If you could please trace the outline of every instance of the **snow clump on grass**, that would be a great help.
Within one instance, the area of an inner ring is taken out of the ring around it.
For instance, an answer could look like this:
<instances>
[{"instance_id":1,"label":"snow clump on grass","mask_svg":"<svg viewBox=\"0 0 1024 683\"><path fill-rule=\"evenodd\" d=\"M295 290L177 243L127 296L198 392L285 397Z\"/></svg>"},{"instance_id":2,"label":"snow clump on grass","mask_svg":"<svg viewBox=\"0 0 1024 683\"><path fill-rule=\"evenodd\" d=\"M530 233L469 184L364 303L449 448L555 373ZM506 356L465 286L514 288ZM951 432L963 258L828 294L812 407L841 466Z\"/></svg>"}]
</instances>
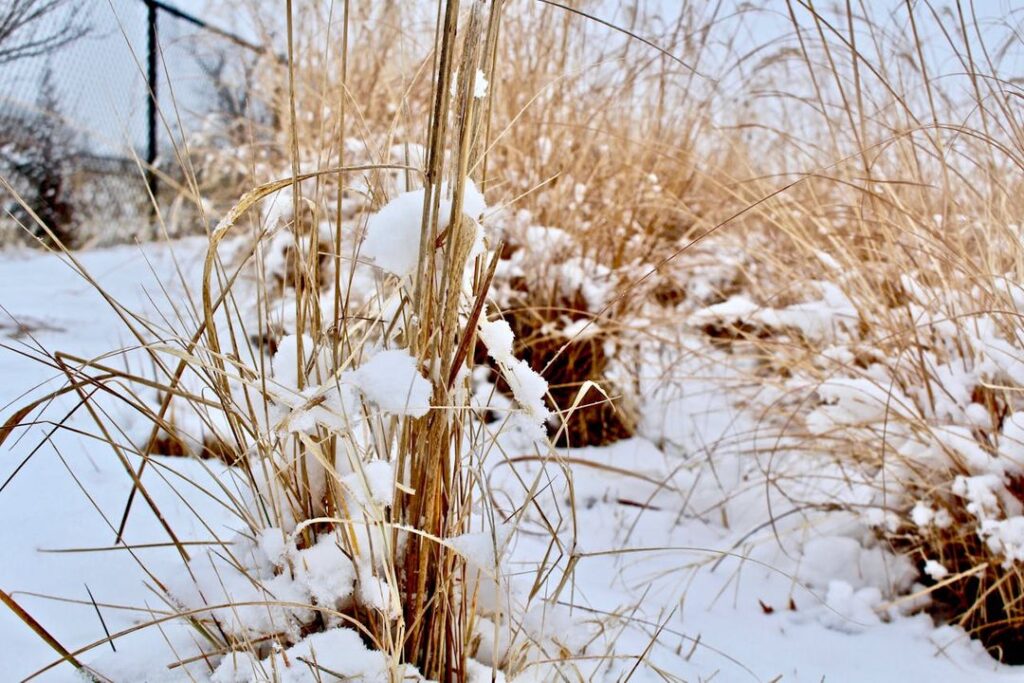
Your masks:
<instances>
[{"instance_id":1,"label":"snow clump on grass","mask_svg":"<svg viewBox=\"0 0 1024 683\"><path fill-rule=\"evenodd\" d=\"M419 258L425 190L420 189L401 194L394 198L368 220L365 237L361 252L363 257L369 259L379 267L402 278L409 276L416 270ZM473 218L479 217L487 208L484 198L471 180L467 180L463 200L463 213ZM438 211L438 229L443 230L449 226L451 220L452 202L450 187L443 183L441 189L442 197Z\"/></svg>"}]
</instances>

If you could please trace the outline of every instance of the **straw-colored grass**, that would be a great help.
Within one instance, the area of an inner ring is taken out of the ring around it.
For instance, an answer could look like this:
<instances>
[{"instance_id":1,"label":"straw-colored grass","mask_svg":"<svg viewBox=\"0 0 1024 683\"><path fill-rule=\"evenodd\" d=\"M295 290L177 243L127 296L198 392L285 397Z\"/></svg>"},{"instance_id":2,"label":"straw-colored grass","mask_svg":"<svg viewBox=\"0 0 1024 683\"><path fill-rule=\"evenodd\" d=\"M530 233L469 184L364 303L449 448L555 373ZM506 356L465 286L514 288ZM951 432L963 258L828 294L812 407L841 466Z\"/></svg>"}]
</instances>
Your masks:
<instances>
[{"instance_id":1,"label":"straw-colored grass","mask_svg":"<svg viewBox=\"0 0 1024 683\"><path fill-rule=\"evenodd\" d=\"M288 59L269 55L253 76L274 124L265 130L207 138L182 155L195 170L181 196L226 214L210 238L200 310L182 315L171 358L149 344L160 329L124 316L160 373L158 403L127 395L153 425L141 451L216 455L232 462L247 482L280 481L259 516L232 500L251 535L294 524L297 551L332 536L347 557L382 554L377 576L391 588L401 612L390 617L361 605L322 610L304 629L350 623L398 669L407 662L431 678L463 680L478 641L476 587L464 557L443 542L471 531L480 518L499 546L498 520L518 514L497 508L480 485L471 454L491 447L470 402L467 368L490 361L476 338L479 321L502 316L517 335L515 352L548 379L549 434L560 446L602 443L633 434L643 405L625 361L653 320L702 320L692 331L734 355L737 365L779 393L766 416L785 448L827 455L876 488L877 537L916 561L935 616L963 625L1004 662L1022 662L1024 560L999 535L1024 509L1012 416L1022 409L1024 338L1020 336L1024 138L1013 66L1022 46L1009 18L987 29L963 7L906 2L887 17L850 3L829 13L797 0L725 14L689 7L671 18L634 14L611 30L573 4L444 1L425 14L396 3L336 3L288 10ZM268 387L268 360L286 334L297 339L299 390L324 386L361 362L365 343L409 350L433 385L432 409L425 417L375 418L360 463L383 459L396 464L395 501L351 521L344 485L315 475L357 447L344 431L269 437L267 412L280 401ZM405 189L426 190L418 267L410 283L382 276L375 299L354 304L351 272L367 217ZM447 228L437 223L443 192L459 207L471 178L486 193L491 251L470 261L473 218L455 211ZM222 652L247 650L265 656L270 645L220 637L200 611L187 616ZM77 391L120 375L74 362L60 365ZM981 511L963 481L993 473L995 503ZM717 318L705 308L740 295L758 312ZM747 21L778 24L779 40L750 47ZM839 384L866 393L867 412L842 416L851 394L837 394ZM185 432L171 414L183 408L198 416L201 434ZM744 255L728 273L705 277L726 253ZM361 546L357 526L379 530L380 547ZM821 324L806 322L807 302L831 310ZM494 664L510 672L530 658L521 653ZM97 426L112 445L121 441L97 413ZM940 563L948 575L927 574L928 560ZM551 528L552 557L566 551Z\"/></svg>"}]
</instances>

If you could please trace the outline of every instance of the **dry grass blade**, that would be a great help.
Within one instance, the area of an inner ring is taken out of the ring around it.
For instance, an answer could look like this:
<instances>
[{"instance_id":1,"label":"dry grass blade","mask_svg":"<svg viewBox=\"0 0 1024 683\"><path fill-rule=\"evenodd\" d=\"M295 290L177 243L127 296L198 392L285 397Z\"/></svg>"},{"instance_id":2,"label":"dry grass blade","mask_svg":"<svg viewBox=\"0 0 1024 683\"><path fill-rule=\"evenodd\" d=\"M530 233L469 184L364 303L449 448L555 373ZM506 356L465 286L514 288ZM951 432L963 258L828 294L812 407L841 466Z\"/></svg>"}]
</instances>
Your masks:
<instances>
[{"instance_id":1,"label":"dry grass blade","mask_svg":"<svg viewBox=\"0 0 1024 683\"><path fill-rule=\"evenodd\" d=\"M92 681L106 681L103 677L98 676L78 661L74 655L65 648L38 622L5 592L0 589L0 601L41 638L62 657L62 660L67 661Z\"/></svg>"}]
</instances>

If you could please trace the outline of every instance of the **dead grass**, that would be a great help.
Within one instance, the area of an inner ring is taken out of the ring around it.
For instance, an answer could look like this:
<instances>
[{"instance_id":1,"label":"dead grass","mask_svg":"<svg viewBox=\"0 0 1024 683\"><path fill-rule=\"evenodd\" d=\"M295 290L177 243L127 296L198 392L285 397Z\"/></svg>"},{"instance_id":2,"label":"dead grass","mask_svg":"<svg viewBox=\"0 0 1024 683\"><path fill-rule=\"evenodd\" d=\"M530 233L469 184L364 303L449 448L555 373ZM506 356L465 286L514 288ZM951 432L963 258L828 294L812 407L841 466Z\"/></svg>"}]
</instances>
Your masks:
<instances>
[{"instance_id":1,"label":"dead grass","mask_svg":"<svg viewBox=\"0 0 1024 683\"><path fill-rule=\"evenodd\" d=\"M288 62L263 63L255 76L276 125L229 141L192 148L197 178L182 195L235 199L255 184L212 240L198 333L179 329L176 363L156 356L167 400L143 411L153 424L152 452L190 451L166 418L183 366L195 370L220 405L222 442L198 439L205 451L230 460L249 478L281 448L295 456L280 472L286 493L271 506L300 520L346 519L345 499L332 484L315 491L308 474L345 440L336 433L270 446L256 437L266 428L258 406L274 402L260 376L283 332L307 335L332 361L308 382L315 386L358 362L359 341L378 337L412 352L436 381L430 415L376 424L375 448L400 462L398 502L365 523L389 530L385 554L406 543L403 559L388 566L386 580L401 595L402 617L391 621L356 608L343 617L363 626L375 647L433 677L464 677L476 612L464 588L464 560L438 541L467 532L473 506L487 502L460 464L473 421L456 377L465 361L480 363L474 325L488 297L496 298L517 337L516 352L549 379L549 402L563 419L551 428L560 445L603 444L634 433L638 405L608 374L611 357L641 334L649 315L681 315L740 293L775 312L813 299L816 281L833 284L857 313L849 330L815 335L793 324L733 319L708 323L701 332L742 361L754 356L765 382L803 381L774 415L801 447L879 477L879 504L900 521L878 535L917 560L937 559L957 578L928 584L935 616L962 624L1004 662L1022 662L1022 574L978 535L978 519L952 485L973 470L935 434L954 420L940 410L946 388L937 366L973 363L981 317L1008 343L1014 361L1024 359L1015 289L1024 276L1020 235L1024 150L1013 64L1021 45L1011 30L986 34L963 6L902 5L890 16L860 16L852 4L831 13L796 0L781 6L747 9L754 21L769 15L789 24L775 44L748 46L743 23L688 5L675 20L622 25L648 41L587 39L595 23L554 3L492 4L488 13L452 1L437 4L437 26L413 23L400 3L341 3L296 13ZM442 232L428 209L415 285L399 294L402 325L383 323L380 308L350 309L344 264L358 260L358 237L343 243L341 226L361 230L362 219L397 192L422 182L434 207L446 179L458 204L470 177L502 208L490 218L507 247L499 260L468 263L464 217ZM835 377L869 380L887 395L908 397L906 411L886 410L878 423L837 425L825 435L809 431L808 417L829 404L820 391ZM988 417L968 430L977 447L995 459L1007 415L1020 408L1020 381L999 369L976 375L961 408L978 404ZM706 292L689 287L719 248L746 251L747 263ZM232 292L235 264L257 262L255 325ZM327 521L304 528L300 549L333 532L348 555L362 553L347 526ZM947 510L954 524L943 530L909 522L915 495ZM256 201L289 190L286 230L266 225ZM599 274L609 284L602 297L589 297L561 268L573 257L587 285ZM940 467L927 467L893 441L894 436L947 454ZM563 251L532 243L529 228L556 227L571 241ZM245 234L238 260L221 262L215 247L228 229ZM456 283L471 271L473 300L466 306ZM270 243L285 267L261 273ZM1019 479L1007 476L1004 488L1021 504ZM530 254L524 269L507 268L517 251ZM487 97L472 96L478 77L488 80ZM89 383L80 370L68 371L69 382ZM1020 516L1009 498L997 513ZM216 639L223 651L250 645ZM244 513L253 533L266 524Z\"/></svg>"}]
</instances>

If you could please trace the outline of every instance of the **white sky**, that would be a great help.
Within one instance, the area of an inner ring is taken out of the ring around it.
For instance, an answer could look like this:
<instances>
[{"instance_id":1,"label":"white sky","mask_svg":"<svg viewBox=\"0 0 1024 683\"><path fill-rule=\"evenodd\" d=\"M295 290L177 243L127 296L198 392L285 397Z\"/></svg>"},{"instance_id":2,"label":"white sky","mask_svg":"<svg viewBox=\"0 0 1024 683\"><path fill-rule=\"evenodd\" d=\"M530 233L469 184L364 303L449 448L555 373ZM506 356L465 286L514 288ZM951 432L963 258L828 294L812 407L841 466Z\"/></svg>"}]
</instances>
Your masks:
<instances>
[{"instance_id":1,"label":"white sky","mask_svg":"<svg viewBox=\"0 0 1024 683\"><path fill-rule=\"evenodd\" d=\"M146 93L142 71L145 67L146 11L143 0L86 0L94 27L93 34L50 58L65 114L92 135L94 152L114 152L129 143L140 149L145 140ZM205 78L196 64L192 39L199 29L161 13L160 43L186 128L196 123L187 113L203 107ZM0 107L11 101L32 107L37 97L37 84L48 60L35 58L0 67ZM248 17L230 14L225 3L214 0L168 0L172 4L251 40L255 33L245 25ZM767 0L767 11L752 15L742 29L752 45L788 31L785 0ZM977 0L974 8L990 17L1010 15L1017 3L1012 0ZM854 7L863 6L873 13L882 14L895 10L905 13L903 0L854 0ZM638 0L642 8L671 14L678 11L684 0ZM597 0L595 13L609 20L623 22L623 15L616 10L620 0ZM259 6L265 5L268 17L282 17L283 0L255 0ZM685 0L706 10L714 5L708 0ZM162 96L169 92L166 82L161 83ZM952 54L938 59L950 65ZM836 4L819 1L821 8ZM740 0L726 0L726 7Z\"/></svg>"},{"instance_id":2,"label":"white sky","mask_svg":"<svg viewBox=\"0 0 1024 683\"><path fill-rule=\"evenodd\" d=\"M37 99L39 82L48 63L53 70L63 115L92 140L92 150L99 153L113 153L124 148L126 141L141 150L146 138L145 112L147 100L144 73L146 67L147 11L142 0L86 0L87 15L92 32L84 38L50 56L23 60L0 67L0 108L14 104L34 109ZM192 39L199 30L190 24L160 12L159 39L167 72L173 85L175 99L189 126L188 112L202 107L205 79L195 60ZM208 0L172 0L171 4L203 18L210 17L204 10ZM169 107L169 90L166 79L161 78L160 88L163 104ZM239 26L229 26L216 19L217 24L228 30L240 30Z\"/></svg>"}]
</instances>

